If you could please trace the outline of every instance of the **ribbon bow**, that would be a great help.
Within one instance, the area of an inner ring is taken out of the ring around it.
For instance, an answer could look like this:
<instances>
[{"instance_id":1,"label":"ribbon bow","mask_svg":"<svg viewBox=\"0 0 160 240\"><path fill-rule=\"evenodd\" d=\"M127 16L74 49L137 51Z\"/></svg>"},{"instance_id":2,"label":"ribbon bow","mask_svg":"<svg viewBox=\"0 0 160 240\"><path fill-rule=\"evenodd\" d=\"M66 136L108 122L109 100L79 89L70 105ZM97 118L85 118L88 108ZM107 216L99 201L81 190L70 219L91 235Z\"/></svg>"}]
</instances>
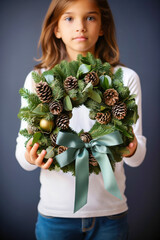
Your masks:
<instances>
[{"instance_id":1,"label":"ribbon bow","mask_svg":"<svg viewBox=\"0 0 160 240\"><path fill-rule=\"evenodd\" d=\"M122 199L112 168L109 159L110 158L114 160L112 153L108 147L118 145L123 143L120 133L117 131L97 138L92 140L88 143L84 143L79 137L78 135L72 133L66 132L62 132L60 131L57 137L56 144L68 147L66 151L56 156L56 159L60 166L63 167L69 164L75 160L75 173L76 179L75 192L74 213L84 206L87 202L88 189L89 175L89 154L87 148L90 148L93 155L99 164L102 173L104 184L105 189L117 198Z\"/></svg>"}]
</instances>

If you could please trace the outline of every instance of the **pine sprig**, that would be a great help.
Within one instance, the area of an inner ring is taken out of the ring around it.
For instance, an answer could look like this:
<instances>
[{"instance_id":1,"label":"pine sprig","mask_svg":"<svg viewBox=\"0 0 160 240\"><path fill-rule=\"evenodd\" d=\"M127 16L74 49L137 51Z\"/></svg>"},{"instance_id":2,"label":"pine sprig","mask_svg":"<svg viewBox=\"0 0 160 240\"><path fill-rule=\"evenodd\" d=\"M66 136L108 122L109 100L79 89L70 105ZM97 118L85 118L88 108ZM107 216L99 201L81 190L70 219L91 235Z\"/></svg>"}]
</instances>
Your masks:
<instances>
[{"instance_id":1,"label":"pine sprig","mask_svg":"<svg viewBox=\"0 0 160 240\"><path fill-rule=\"evenodd\" d=\"M76 77L79 66L79 63L76 61L71 61L73 62L69 62L70 75L74 77Z\"/></svg>"},{"instance_id":2,"label":"pine sprig","mask_svg":"<svg viewBox=\"0 0 160 240\"><path fill-rule=\"evenodd\" d=\"M101 136L111 133L115 131L115 127L111 124L103 125L97 122L96 122L89 132L91 135L93 139L98 137Z\"/></svg>"},{"instance_id":3,"label":"pine sprig","mask_svg":"<svg viewBox=\"0 0 160 240\"><path fill-rule=\"evenodd\" d=\"M90 64L90 65L95 66L96 66L96 62L97 64L96 60L93 55L89 52L88 52L86 57L87 59Z\"/></svg>"},{"instance_id":4,"label":"pine sprig","mask_svg":"<svg viewBox=\"0 0 160 240\"><path fill-rule=\"evenodd\" d=\"M25 108L21 108L18 114L18 118L21 120L23 120L29 122L27 123L32 122L33 119L37 119L35 120L38 121L44 116L38 115L37 114L32 112L29 107L23 107Z\"/></svg>"},{"instance_id":5,"label":"pine sprig","mask_svg":"<svg viewBox=\"0 0 160 240\"><path fill-rule=\"evenodd\" d=\"M101 107L101 105L100 104L96 102L91 99L88 99L84 104L86 107L92 110L97 112L100 111Z\"/></svg>"},{"instance_id":6,"label":"pine sprig","mask_svg":"<svg viewBox=\"0 0 160 240\"><path fill-rule=\"evenodd\" d=\"M117 80L122 83L123 83L123 73L122 68L119 68L114 74L113 79L113 83L116 79Z\"/></svg>"},{"instance_id":7,"label":"pine sprig","mask_svg":"<svg viewBox=\"0 0 160 240\"><path fill-rule=\"evenodd\" d=\"M51 142L50 138L47 134L43 134L45 135L42 135L39 141L39 143L41 147L42 150L47 147L50 146L51 146Z\"/></svg>"},{"instance_id":8,"label":"pine sprig","mask_svg":"<svg viewBox=\"0 0 160 240\"><path fill-rule=\"evenodd\" d=\"M119 87L118 86L117 90L119 94L120 98L120 100L123 100L128 98L130 93L130 92L128 87L123 87L125 86L121 87L123 86Z\"/></svg>"},{"instance_id":9,"label":"pine sprig","mask_svg":"<svg viewBox=\"0 0 160 240\"><path fill-rule=\"evenodd\" d=\"M41 102L36 94L32 93L30 93L30 91L28 89L22 88L19 90L20 95L25 99L27 100L29 108L32 110L33 109Z\"/></svg>"},{"instance_id":10,"label":"pine sprig","mask_svg":"<svg viewBox=\"0 0 160 240\"><path fill-rule=\"evenodd\" d=\"M29 138L33 136L32 135L28 133L27 129L22 129L24 130L20 130L20 134L25 137Z\"/></svg>"},{"instance_id":11,"label":"pine sprig","mask_svg":"<svg viewBox=\"0 0 160 240\"><path fill-rule=\"evenodd\" d=\"M47 120L50 121L50 120L54 120L54 115L51 113L50 112L46 113L47 114L43 117Z\"/></svg>"},{"instance_id":12,"label":"pine sprig","mask_svg":"<svg viewBox=\"0 0 160 240\"><path fill-rule=\"evenodd\" d=\"M78 80L78 87L80 92L84 92L83 91L86 85L84 81L82 80Z\"/></svg>"},{"instance_id":13,"label":"pine sprig","mask_svg":"<svg viewBox=\"0 0 160 240\"><path fill-rule=\"evenodd\" d=\"M104 72L104 68L101 60L100 59L96 59L95 70L99 75L101 73Z\"/></svg>"},{"instance_id":14,"label":"pine sprig","mask_svg":"<svg viewBox=\"0 0 160 240\"><path fill-rule=\"evenodd\" d=\"M68 91L68 95L69 95L71 99L77 98L77 94L78 90L76 89L72 89Z\"/></svg>"},{"instance_id":15,"label":"pine sprig","mask_svg":"<svg viewBox=\"0 0 160 240\"><path fill-rule=\"evenodd\" d=\"M122 88L123 88L124 84L123 86L123 72L121 68L120 68L114 73L112 82L113 86L116 90Z\"/></svg>"},{"instance_id":16,"label":"pine sprig","mask_svg":"<svg viewBox=\"0 0 160 240\"><path fill-rule=\"evenodd\" d=\"M62 66L64 65L63 62L65 61L60 62L62 63L56 65L52 70L54 74L55 78L56 79L60 81L61 83L65 80L66 76L66 72L64 67Z\"/></svg>"},{"instance_id":17,"label":"pine sprig","mask_svg":"<svg viewBox=\"0 0 160 240\"><path fill-rule=\"evenodd\" d=\"M111 74L111 65L109 63L105 62L103 65L103 66L102 70L106 73L105 74L110 76Z\"/></svg>"},{"instance_id":18,"label":"pine sprig","mask_svg":"<svg viewBox=\"0 0 160 240\"><path fill-rule=\"evenodd\" d=\"M66 77L71 75L70 67L69 66L69 62L65 61L62 61L60 65L61 67L61 68L65 74L65 78L68 78ZM64 78L64 80L65 80L65 79Z\"/></svg>"},{"instance_id":19,"label":"pine sprig","mask_svg":"<svg viewBox=\"0 0 160 240\"><path fill-rule=\"evenodd\" d=\"M40 83L38 82L43 81L44 83L45 79L43 75L39 75L37 72L33 71L32 73L32 77L35 83Z\"/></svg>"},{"instance_id":20,"label":"pine sprig","mask_svg":"<svg viewBox=\"0 0 160 240\"><path fill-rule=\"evenodd\" d=\"M26 138L26 140L24 144L25 148L28 142L32 137L32 135L28 133L27 129L22 129L24 130L20 130L19 133Z\"/></svg>"},{"instance_id":21,"label":"pine sprig","mask_svg":"<svg viewBox=\"0 0 160 240\"><path fill-rule=\"evenodd\" d=\"M62 82L58 81L59 80L55 80L51 83L53 84L50 84L52 91L53 96L53 100L56 101L64 97L64 90Z\"/></svg>"}]
</instances>

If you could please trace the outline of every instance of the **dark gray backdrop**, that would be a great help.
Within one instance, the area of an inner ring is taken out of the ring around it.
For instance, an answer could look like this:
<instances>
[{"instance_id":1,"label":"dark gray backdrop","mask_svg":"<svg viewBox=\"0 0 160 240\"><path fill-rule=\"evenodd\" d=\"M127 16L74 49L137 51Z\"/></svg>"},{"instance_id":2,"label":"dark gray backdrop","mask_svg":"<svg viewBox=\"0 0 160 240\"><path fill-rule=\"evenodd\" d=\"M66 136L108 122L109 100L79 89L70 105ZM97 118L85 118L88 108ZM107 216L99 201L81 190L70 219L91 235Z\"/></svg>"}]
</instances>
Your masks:
<instances>
[{"instance_id":1,"label":"dark gray backdrop","mask_svg":"<svg viewBox=\"0 0 160 240\"><path fill-rule=\"evenodd\" d=\"M1 33L0 41L1 51L0 92L1 114L0 121L1 125L0 144L1 157L0 164L0 231L1 239L6 240L34 240L34 229L37 213L37 203L39 199L39 170L31 172L24 171L17 163L14 155L15 149L15 141L20 123L17 116L20 106L20 97L18 93L19 88L23 86L24 80L29 71L31 71L35 63L33 59L37 54L37 44L41 29L41 24L49 4L50 0L30 0L26 1L20 0L13 1L9 0L7 1L1 1ZM160 118L159 109L159 81L160 77L159 64L159 43L160 39L159 34L159 9L160 5L158 0L120 0L109 0L114 15L117 29L117 35L121 56L121 60L124 64L133 69L139 74L141 80L143 99L143 126L144 134L148 140L147 144L148 150L144 163L138 168L125 167L127 178L127 188L126 192L128 199L129 208L130 240L155 240L158 233L160 233L158 217L159 211L159 194L160 190L159 183L159 169L160 165L159 148L159 122Z\"/></svg>"}]
</instances>

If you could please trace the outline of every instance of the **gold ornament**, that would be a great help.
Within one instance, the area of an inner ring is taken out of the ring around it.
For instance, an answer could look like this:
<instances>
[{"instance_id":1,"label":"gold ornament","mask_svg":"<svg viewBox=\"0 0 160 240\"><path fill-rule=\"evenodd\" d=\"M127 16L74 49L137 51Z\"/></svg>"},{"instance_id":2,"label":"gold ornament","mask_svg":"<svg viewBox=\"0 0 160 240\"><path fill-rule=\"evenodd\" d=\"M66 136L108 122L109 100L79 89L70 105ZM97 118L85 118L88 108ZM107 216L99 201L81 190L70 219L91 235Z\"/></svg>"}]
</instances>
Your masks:
<instances>
[{"instance_id":1,"label":"gold ornament","mask_svg":"<svg viewBox=\"0 0 160 240\"><path fill-rule=\"evenodd\" d=\"M40 120L40 125L41 129L47 132L51 132L54 127L54 124L53 120L40 119L42 120Z\"/></svg>"}]
</instances>

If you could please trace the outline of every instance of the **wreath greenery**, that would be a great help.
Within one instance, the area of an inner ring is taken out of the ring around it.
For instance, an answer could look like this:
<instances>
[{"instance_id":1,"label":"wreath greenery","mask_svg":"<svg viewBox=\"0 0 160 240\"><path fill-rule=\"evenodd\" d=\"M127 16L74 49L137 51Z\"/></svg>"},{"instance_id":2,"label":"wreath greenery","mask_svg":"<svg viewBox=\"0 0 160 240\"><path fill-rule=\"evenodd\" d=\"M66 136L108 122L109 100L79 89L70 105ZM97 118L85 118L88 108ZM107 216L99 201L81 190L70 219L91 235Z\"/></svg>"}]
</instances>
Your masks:
<instances>
[{"instance_id":1,"label":"wreath greenery","mask_svg":"<svg viewBox=\"0 0 160 240\"><path fill-rule=\"evenodd\" d=\"M135 95L131 95L128 87L124 86L123 81L123 72L120 67L114 74L112 71L111 66L108 62L102 63L100 59L97 59L89 52L86 57L78 54L77 61L68 62L64 60L53 68L40 74L35 71L31 72L35 83L35 94L24 88L21 88L19 92L21 96L27 100L28 106L20 109L18 116L21 120L27 121L28 127L20 131L20 133L27 138L25 145L26 145L30 138L33 138L33 144L37 142L40 144L38 152L40 152L44 149L46 149L47 153L44 161L51 157L55 159L49 169L52 170L61 170L64 172L71 172L75 176L75 170L74 161L68 165L61 168L54 157L66 150L66 147L56 145L56 138L59 131L76 133L69 125L69 120L72 116L72 109L83 104L90 109L89 117L97 121L95 123L87 134L83 129L78 133L78 135L84 142L88 142L92 139L111 133L117 130L120 132L124 143L117 146L109 147L114 157L114 162L112 158L110 161L111 165L114 170L115 163L122 160L122 153L126 150L126 146L133 140L132 125L135 124L138 118L137 107L135 100ZM91 153L89 153L89 172L98 174L101 169Z\"/></svg>"}]
</instances>

